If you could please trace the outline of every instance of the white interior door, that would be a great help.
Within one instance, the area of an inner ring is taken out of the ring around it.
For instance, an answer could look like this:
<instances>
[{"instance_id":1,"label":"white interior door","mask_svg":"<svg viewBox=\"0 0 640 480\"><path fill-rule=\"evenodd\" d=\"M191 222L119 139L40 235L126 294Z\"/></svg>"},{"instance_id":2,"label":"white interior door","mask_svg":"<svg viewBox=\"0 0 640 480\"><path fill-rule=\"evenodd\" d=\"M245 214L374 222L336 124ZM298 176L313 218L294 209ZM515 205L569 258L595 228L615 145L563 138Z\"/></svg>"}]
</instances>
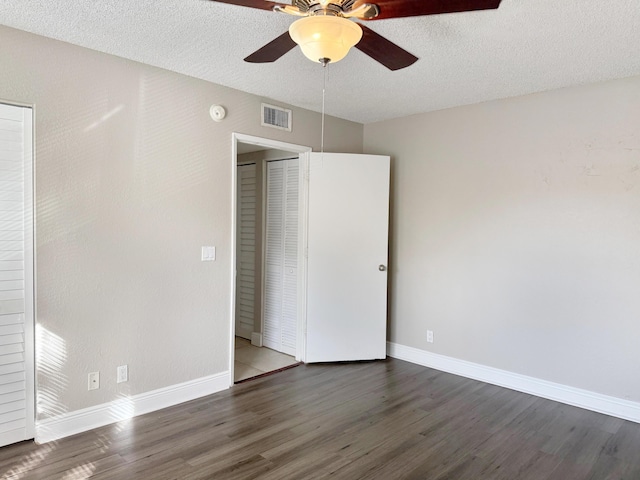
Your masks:
<instances>
[{"instance_id":1,"label":"white interior door","mask_svg":"<svg viewBox=\"0 0 640 480\"><path fill-rule=\"evenodd\" d=\"M250 164L237 166L237 267L236 286L235 335L250 340L254 330L255 310L256 264L256 207L257 203L256 192L256 164Z\"/></svg>"},{"instance_id":2,"label":"white interior door","mask_svg":"<svg viewBox=\"0 0 640 480\"><path fill-rule=\"evenodd\" d=\"M299 158L289 160L273 161L267 162L266 198L265 267L264 314L263 345L281 352L295 356L297 340L298 271L299 180Z\"/></svg>"},{"instance_id":3,"label":"white interior door","mask_svg":"<svg viewBox=\"0 0 640 480\"><path fill-rule=\"evenodd\" d=\"M383 359L386 355L387 278L389 203L390 158L386 156L343 154L312 153L310 157L309 174L307 291L307 322L306 362L316 362Z\"/></svg>"},{"instance_id":4,"label":"white interior door","mask_svg":"<svg viewBox=\"0 0 640 480\"><path fill-rule=\"evenodd\" d=\"M34 396L33 307L32 172L32 109L0 104L0 446L34 438Z\"/></svg>"}]
</instances>

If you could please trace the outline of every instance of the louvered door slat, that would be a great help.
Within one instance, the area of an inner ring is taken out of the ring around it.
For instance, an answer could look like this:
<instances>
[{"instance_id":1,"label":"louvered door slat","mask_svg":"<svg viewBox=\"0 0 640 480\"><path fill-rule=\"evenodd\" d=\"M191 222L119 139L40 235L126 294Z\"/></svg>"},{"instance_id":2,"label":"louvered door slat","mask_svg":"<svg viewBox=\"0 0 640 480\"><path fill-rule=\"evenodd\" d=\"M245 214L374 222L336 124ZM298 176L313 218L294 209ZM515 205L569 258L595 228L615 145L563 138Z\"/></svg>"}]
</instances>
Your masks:
<instances>
[{"instance_id":1,"label":"louvered door slat","mask_svg":"<svg viewBox=\"0 0 640 480\"><path fill-rule=\"evenodd\" d=\"M16 381L4 383L0 383L0 395L8 393L23 391L25 388L25 383L22 379L24 375L21 371L17 374L9 374L7 379L12 379Z\"/></svg>"},{"instance_id":2,"label":"louvered door slat","mask_svg":"<svg viewBox=\"0 0 640 480\"><path fill-rule=\"evenodd\" d=\"M23 364L25 359L23 353L17 353L9 355L0 355L0 369L8 365L18 363Z\"/></svg>"},{"instance_id":3,"label":"louvered door slat","mask_svg":"<svg viewBox=\"0 0 640 480\"><path fill-rule=\"evenodd\" d=\"M14 290L19 289L24 289L24 281L22 280L0 280L0 291Z\"/></svg>"},{"instance_id":4,"label":"louvered door slat","mask_svg":"<svg viewBox=\"0 0 640 480\"><path fill-rule=\"evenodd\" d=\"M24 411L26 404L25 400L20 400L9 402L2 403L0 398L0 415L12 412L20 411Z\"/></svg>"},{"instance_id":5,"label":"louvered door slat","mask_svg":"<svg viewBox=\"0 0 640 480\"><path fill-rule=\"evenodd\" d=\"M24 338L22 334L18 334L4 335L0 336L0 345L22 344L24 342Z\"/></svg>"},{"instance_id":6,"label":"louvered door slat","mask_svg":"<svg viewBox=\"0 0 640 480\"><path fill-rule=\"evenodd\" d=\"M20 391L13 392L0 395L0 404L5 404L18 401L21 400L25 401L25 394L24 390L20 390Z\"/></svg>"},{"instance_id":7,"label":"louvered door slat","mask_svg":"<svg viewBox=\"0 0 640 480\"><path fill-rule=\"evenodd\" d=\"M20 371L24 371L24 365L20 362L11 362L9 363L0 365L0 376Z\"/></svg>"}]
</instances>

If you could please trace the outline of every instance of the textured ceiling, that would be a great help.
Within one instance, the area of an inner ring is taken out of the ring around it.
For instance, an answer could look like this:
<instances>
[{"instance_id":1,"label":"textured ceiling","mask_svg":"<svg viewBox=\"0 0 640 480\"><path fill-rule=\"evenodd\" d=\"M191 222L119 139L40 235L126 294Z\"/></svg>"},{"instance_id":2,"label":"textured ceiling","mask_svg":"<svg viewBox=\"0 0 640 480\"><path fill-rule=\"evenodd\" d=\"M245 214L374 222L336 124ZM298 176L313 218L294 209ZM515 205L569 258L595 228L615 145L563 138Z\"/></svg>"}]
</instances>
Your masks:
<instances>
[{"instance_id":1,"label":"textured ceiling","mask_svg":"<svg viewBox=\"0 0 640 480\"><path fill-rule=\"evenodd\" d=\"M343 61L329 66L326 105L327 114L364 123L568 86L636 75L640 75L640 0L503 0L498 10L376 21L366 25L420 58L418 63L393 73L354 48ZM243 58L285 31L294 18L282 14L201 0L102 0L98 2L83 0L1 0L0 5L0 23L5 25L160 67L316 111L322 108L323 67L307 60L297 47L273 64L247 64Z\"/></svg>"}]
</instances>

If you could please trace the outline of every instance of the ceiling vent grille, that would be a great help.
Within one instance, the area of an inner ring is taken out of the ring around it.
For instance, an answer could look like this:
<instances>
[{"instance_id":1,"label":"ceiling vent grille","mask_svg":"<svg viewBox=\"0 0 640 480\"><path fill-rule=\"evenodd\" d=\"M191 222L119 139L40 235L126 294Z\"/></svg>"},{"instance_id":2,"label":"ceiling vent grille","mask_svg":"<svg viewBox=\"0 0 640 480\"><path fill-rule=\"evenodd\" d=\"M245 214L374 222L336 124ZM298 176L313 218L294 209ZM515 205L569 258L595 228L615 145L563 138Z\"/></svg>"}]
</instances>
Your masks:
<instances>
[{"instance_id":1,"label":"ceiling vent grille","mask_svg":"<svg viewBox=\"0 0 640 480\"><path fill-rule=\"evenodd\" d=\"M263 103L262 106L262 118L261 125L288 131L292 131L292 111L290 110Z\"/></svg>"}]
</instances>

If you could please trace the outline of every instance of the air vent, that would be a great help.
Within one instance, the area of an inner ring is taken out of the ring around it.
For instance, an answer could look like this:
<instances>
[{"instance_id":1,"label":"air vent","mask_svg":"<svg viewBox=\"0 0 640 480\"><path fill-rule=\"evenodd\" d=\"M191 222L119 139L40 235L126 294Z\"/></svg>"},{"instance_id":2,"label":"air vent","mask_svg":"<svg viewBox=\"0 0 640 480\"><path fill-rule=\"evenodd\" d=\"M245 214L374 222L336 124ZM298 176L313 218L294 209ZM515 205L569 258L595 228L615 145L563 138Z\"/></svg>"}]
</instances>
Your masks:
<instances>
[{"instance_id":1,"label":"air vent","mask_svg":"<svg viewBox=\"0 0 640 480\"><path fill-rule=\"evenodd\" d=\"M291 110L286 109L263 103L262 106L262 118L261 125L288 131L290 132L292 128L292 114Z\"/></svg>"}]
</instances>

